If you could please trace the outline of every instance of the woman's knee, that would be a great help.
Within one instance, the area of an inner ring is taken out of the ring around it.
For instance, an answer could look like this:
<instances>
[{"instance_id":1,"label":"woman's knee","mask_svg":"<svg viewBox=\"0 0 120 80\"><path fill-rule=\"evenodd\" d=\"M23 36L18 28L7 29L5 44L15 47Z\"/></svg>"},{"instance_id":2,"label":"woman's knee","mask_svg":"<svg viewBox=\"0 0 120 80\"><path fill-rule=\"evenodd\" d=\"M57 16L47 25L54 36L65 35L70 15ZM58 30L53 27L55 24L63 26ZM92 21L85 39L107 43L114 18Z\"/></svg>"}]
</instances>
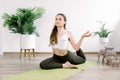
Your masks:
<instances>
[{"instance_id":1,"label":"woman's knee","mask_svg":"<svg viewBox=\"0 0 120 80\"><path fill-rule=\"evenodd\" d=\"M83 63L85 63L86 62L86 58L84 58L82 62Z\"/></svg>"},{"instance_id":2,"label":"woman's knee","mask_svg":"<svg viewBox=\"0 0 120 80\"><path fill-rule=\"evenodd\" d=\"M44 68L43 67L42 61L39 65L40 68Z\"/></svg>"},{"instance_id":3,"label":"woman's knee","mask_svg":"<svg viewBox=\"0 0 120 80\"><path fill-rule=\"evenodd\" d=\"M39 65L41 69L47 69L45 63L43 62L42 61Z\"/></svg>"},{"instance_id":4,"label":"woman's knee","mask_svg":"<svg viewBox=\"0 0 120 80\"><path fill-rule=\"evenodd\" d=\"M87 62L86 61L86 59L84 58L77 63L80 64Z\"/></svg>"}]
</instances>

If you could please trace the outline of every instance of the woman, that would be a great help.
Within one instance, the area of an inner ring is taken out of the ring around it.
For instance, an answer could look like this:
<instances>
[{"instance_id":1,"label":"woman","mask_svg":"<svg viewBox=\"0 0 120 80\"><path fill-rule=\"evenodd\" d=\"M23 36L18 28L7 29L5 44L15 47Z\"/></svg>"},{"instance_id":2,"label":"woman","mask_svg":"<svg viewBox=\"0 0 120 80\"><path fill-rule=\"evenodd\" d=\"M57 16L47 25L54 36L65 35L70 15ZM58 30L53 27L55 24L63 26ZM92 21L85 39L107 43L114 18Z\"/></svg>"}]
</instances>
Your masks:
<instances>
[{"instance_id":1,"label":"woman","mask_svg":"<svg viewBox=\"0 0 120 80\"><path fill-rule=\"evenodd\" d=\"M53 56L50 58L46 59L40 63L40 67L43 69L47 69L62 68L77 68L76 64L77 66L77 64L81 64L85 62L86 60L86 58L84 54L80 48L82 42L85 37L87 37L91 36L91 33L88 31L82 35L82 36L78 42L79 43L75 43L75 42L71 33L71 32L66 29L66 16L64 14L60 13L56 15L55 20L54 26L50 36L50 44L52 47L53 52ZM76 53L76 54L73 53L68 50L68 43L69 41L74 49L75 49Z\"/></svg>"}]
</instances>

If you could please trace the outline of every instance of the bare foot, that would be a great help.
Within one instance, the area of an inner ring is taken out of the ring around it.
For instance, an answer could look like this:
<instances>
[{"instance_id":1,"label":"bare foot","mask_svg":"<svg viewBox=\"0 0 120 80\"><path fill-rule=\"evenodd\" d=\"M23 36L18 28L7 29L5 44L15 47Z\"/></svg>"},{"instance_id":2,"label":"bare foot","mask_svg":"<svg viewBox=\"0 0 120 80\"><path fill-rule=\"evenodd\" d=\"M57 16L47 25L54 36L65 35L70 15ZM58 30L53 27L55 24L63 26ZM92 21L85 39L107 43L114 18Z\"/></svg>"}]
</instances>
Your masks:
<instances>
[{"instance_id":1,"label":"bare foot","mask_svg":"<svg viewBox=\"0 0 120 80\"><path fill-rule=\"evenodd\" d=\"M77 66L72 64L68 61L66 61L63 65L64 68L69 68L74 69L78 69L78 67Z\"/></svg>"}]
</instances>

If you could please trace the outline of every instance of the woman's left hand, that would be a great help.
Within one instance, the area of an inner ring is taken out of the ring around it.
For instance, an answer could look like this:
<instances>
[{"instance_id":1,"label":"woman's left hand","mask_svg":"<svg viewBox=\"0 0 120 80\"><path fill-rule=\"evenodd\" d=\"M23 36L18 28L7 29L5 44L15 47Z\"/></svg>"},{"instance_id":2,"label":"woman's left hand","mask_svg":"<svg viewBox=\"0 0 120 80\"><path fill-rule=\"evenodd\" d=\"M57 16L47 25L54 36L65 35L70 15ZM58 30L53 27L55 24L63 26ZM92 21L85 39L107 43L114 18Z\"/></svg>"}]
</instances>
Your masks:
<instances>
[{"instance_id":1,"label":"woman's left hand","mask_svg":"<svg viewBox=\"0 0 120 80\"><path fill-rule=\"evenodd\" d=\"M85 37L89 37L93 34L88 31L82 35L83 39Z\"/></svg>"}]
</instances>

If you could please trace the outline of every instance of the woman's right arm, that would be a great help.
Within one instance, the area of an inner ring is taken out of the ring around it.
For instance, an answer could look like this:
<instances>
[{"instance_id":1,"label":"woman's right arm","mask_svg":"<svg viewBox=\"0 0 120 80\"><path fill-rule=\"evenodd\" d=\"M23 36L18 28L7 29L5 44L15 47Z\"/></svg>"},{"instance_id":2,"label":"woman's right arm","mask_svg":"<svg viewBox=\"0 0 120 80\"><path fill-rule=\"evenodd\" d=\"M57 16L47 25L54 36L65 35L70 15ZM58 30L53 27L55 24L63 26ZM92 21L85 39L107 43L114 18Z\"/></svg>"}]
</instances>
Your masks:
<instances>
[{"instance_id":1,"label":"woman's right arm","mask_svg":"<svg viewBox=\"0 0 120 80\"><path fill-rule=\"evenodd\" d=\"M77 51L78 51L81 46L82 42L85 37L90 37L92 35L88 30L87 32L83 34L77 43L75 41L71 32L69 32L70 37L69 38L71 44L73 48Z\"/></svg>"}]
</instances>

